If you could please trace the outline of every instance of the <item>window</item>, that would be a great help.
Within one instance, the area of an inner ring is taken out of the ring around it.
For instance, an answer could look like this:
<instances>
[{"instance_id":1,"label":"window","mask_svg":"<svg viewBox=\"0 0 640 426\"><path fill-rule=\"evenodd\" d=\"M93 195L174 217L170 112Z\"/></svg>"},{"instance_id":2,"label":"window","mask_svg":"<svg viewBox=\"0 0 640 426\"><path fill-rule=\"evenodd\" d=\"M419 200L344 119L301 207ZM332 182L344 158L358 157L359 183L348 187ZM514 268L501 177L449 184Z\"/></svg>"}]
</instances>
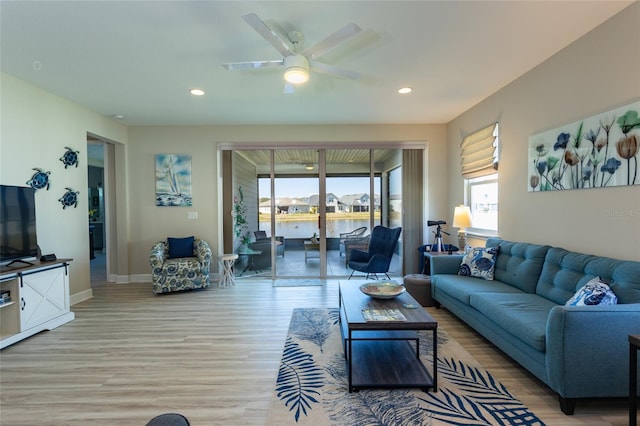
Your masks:
<instances>
[{"instance_id":1,"label":"window","mask_svg":"<svg viewBox=\"0 0 640 426\"><path fill-rule=\"evenodd\" d=\"M465 180L465 198L471 210L472 216L472 232L489 235L496 235L498 228L498 176L497 172L499 156L499 128L498 123L494 123L471 134L464 138L461 145L461 173Z\"/></svg>"},{"instance_id":2,"label":"window","mask_svg":"<svg viewBox=\"0 0 640 426\"><path fill-rule=\"evenodd\" d=\"M493 234L497 233L498 227L498 173L490 175L466 180L466 198L470 207L472 215L472 230L485 234Z\"/></svg>"}]
</instances>

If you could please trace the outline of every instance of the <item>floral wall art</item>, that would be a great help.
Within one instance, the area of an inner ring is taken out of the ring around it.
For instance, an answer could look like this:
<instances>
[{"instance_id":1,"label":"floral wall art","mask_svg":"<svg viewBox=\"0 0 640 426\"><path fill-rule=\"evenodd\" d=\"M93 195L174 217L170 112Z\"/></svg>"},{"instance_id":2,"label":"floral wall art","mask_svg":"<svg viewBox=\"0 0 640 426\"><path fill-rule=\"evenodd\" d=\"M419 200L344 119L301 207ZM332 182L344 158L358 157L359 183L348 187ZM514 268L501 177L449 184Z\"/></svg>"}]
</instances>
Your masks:
<instances>
[{"instance_id":1,"label":"floral wall art","mask_svg":"<svg viewBox=\"0 0 640 426\"><path fill-rule=\"evenodd\" d=\"M638 161L640 142L640 101L551 130L531 136L529 140L529 160L528 187L529 191L545 191L639 185L640 181Z\"/></svg>"}]
</instances>

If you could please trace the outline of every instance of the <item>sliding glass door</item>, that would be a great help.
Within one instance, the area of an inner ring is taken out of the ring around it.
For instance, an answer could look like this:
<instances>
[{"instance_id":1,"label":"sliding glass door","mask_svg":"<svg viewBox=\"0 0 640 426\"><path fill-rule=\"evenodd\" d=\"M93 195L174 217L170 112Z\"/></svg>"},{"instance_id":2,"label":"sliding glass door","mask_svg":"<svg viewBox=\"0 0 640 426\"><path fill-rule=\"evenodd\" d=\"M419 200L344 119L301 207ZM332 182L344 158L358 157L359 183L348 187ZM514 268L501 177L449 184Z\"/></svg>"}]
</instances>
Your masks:
<instances>
[{"instance_id":1,"label":"sliding glass door","mask_svg":"<svg viewBox=\"0 0 640 426\"><path fill-rule=\"evenodd\" d=\"M276 235L281 236L285 244L282 262L276 262L273 275L275 278L312 277L324 276L326 259L324 254L321 250L321 234L319 226L319 205L320 201L319 174L319 160L318 151L313 149L296 149L294 153L289 150L274 150L273 175L267 179L273 183L272 191L264 194L264 198L274 199L272 222L275 226ZM261 220L261 224L266 224L266 220Z\"/></svg>"},{"instance_id":2,"label":"sliding glass door","mask_svg":"<svg viewBox=\"0 0 640 426\"><path fill-rule=\"evenodd\" d=\"M366 250L370 233L377 224L392 227L402 226L402 149L337 148L321 149L288 148L235 150L227 155L231 156L234 199L234 212L238 210L237 205L241 201L241 218L235 212L233 250L241 256L237 273L244 277L281 278L324 277L346 277L352 272L348 265L348 250L352 247ZM401 243L390 268L390 275L403 276ZM361 238L349 240L350 248L345 248L345 234Z\"/></svg>"}]
</instances>

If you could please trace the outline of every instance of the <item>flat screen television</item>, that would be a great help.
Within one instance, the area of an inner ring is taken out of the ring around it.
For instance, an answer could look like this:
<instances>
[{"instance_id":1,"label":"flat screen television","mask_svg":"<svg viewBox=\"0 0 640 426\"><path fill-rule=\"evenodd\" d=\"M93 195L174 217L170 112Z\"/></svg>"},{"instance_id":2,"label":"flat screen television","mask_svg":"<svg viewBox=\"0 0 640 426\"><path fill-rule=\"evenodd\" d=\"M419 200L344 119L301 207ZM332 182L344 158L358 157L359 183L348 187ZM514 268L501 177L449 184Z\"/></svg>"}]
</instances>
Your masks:
<instances>
[{"instance_id":1,"label":"flat screen television","mask_svg":"<svg viewBox=\"0 0 640 426\"><path fill-rule=\"evenodd\" d=\"M0 185L0 266L17 261L28 261L37 259L38 251L36 228L35 190L29 187Z\"/></svg>"}]
</instances>

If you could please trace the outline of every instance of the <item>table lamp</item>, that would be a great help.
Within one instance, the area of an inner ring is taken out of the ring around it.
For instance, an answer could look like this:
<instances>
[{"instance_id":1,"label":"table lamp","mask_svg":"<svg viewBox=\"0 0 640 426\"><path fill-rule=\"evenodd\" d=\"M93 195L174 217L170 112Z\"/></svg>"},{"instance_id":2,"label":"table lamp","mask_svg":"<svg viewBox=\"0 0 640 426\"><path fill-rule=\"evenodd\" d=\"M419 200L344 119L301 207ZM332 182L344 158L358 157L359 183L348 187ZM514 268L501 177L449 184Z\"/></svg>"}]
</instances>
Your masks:
<instances>
[{"instance_id":1,"label":"table lamp","mask_svg":"<svg viewBox=\"0 0 640 426\"><path fill-rule=\"evenodd\" d=\"M472 226L472 219L471 212L469 207L464 205L455 206L453 222L452 226L455 227L460 228L458 232L458 241L460 250L465 250L466 246L466 233L465 228L468 228Z\"/></svg>"}]
</instances>

